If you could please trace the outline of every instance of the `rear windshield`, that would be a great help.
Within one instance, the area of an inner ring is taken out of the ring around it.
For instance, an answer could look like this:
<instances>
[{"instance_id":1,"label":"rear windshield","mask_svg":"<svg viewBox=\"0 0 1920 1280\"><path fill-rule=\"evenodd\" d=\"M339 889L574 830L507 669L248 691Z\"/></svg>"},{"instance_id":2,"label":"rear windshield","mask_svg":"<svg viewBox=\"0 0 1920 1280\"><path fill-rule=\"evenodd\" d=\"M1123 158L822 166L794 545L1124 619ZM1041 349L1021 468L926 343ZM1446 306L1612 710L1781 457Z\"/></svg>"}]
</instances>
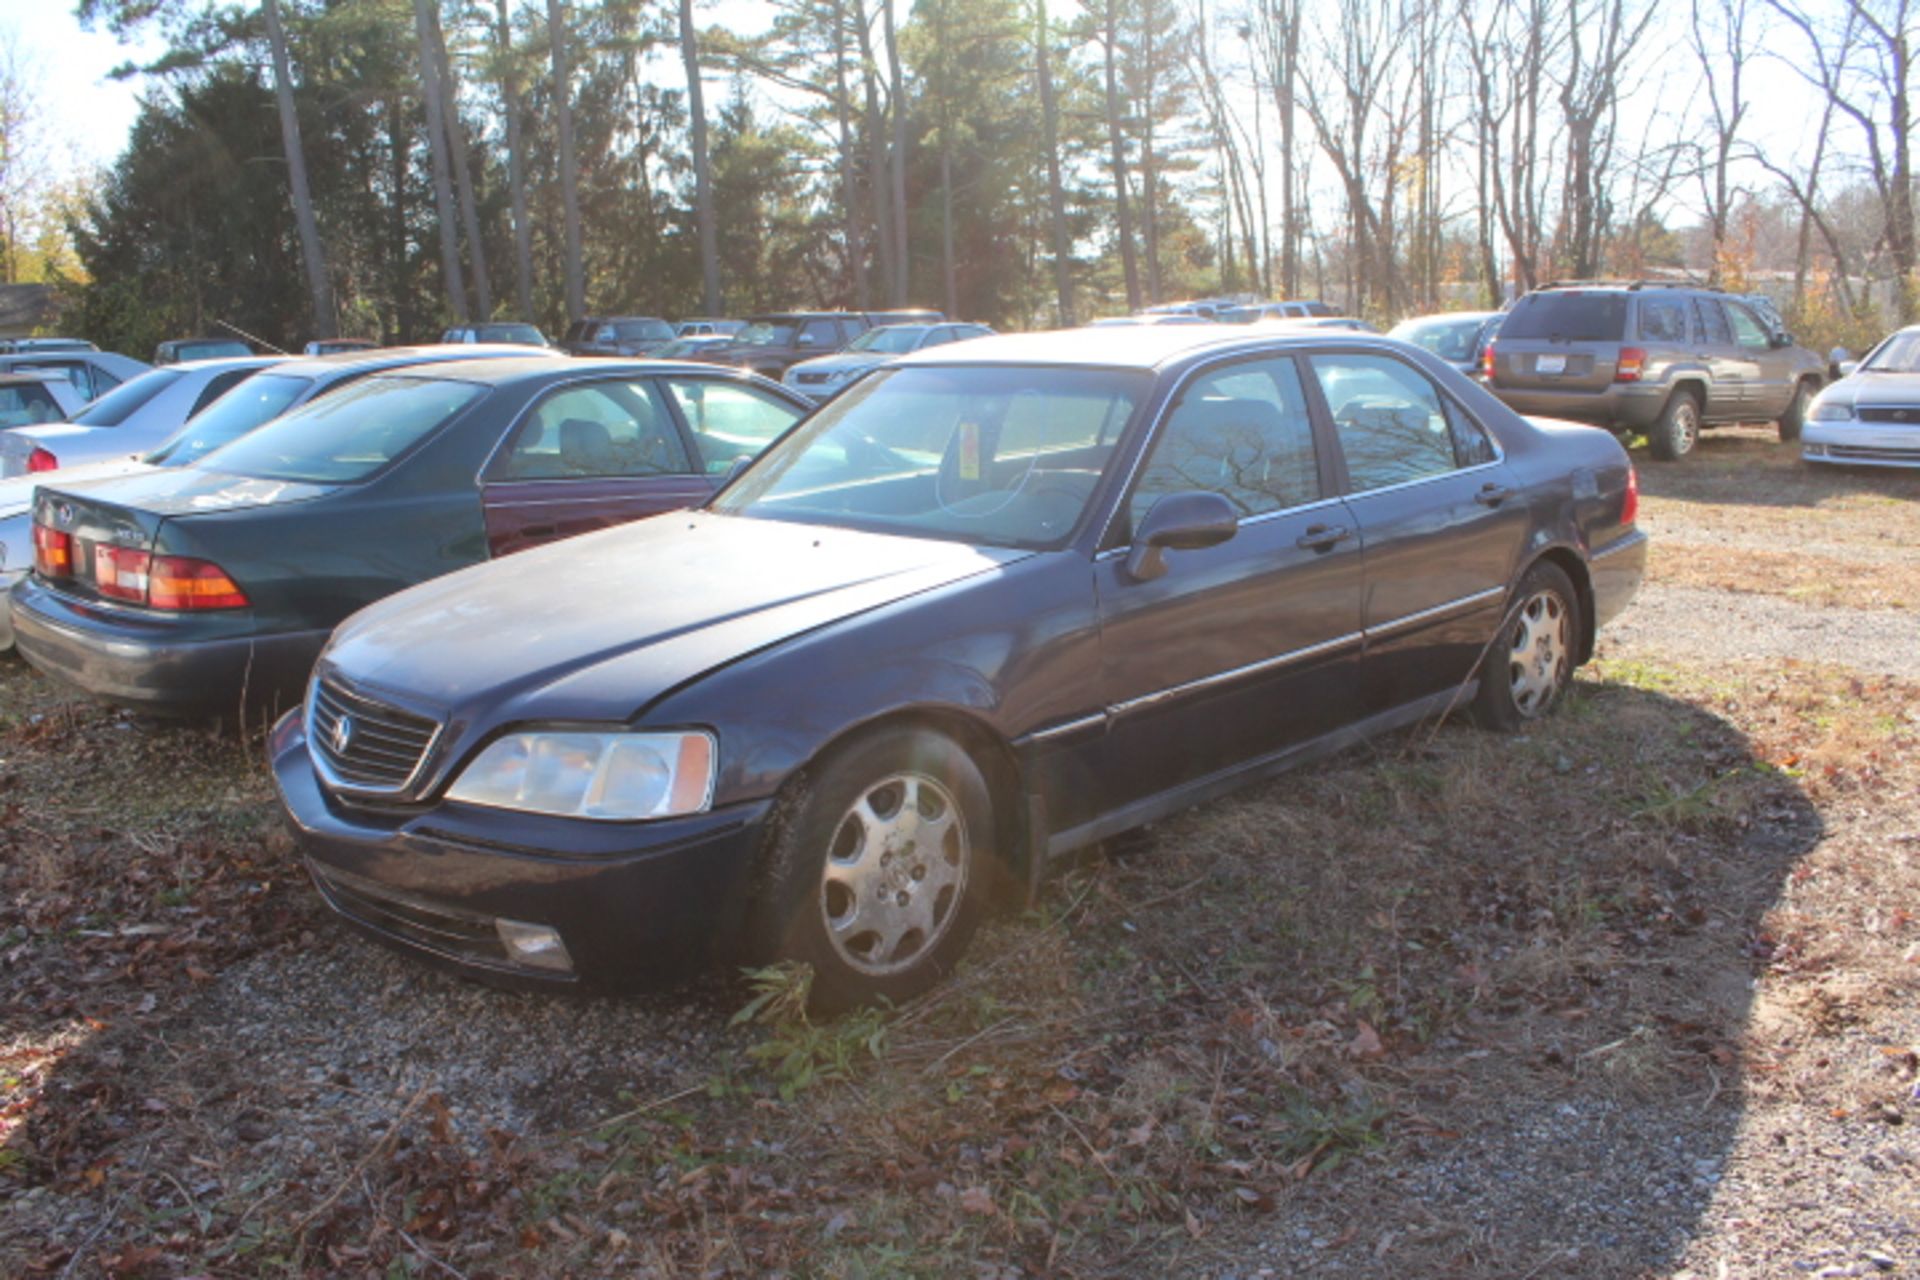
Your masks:
<instances>
[{"instance_id":1,"label":"rear windshield","mask_svg":"<svg viewBox=\"0 0 1920 1280\"><path fill-rule=\"evenodd\" d=\"M674 336L672 328L663 321L655 319L617 321L613 327L618 338L625 341L668 341Z\"/></svg>"},{"instance_id":2,"label":"rear windshield","mask_svg":"<svg viewBox=\"0 0 1920 1280\"><path fill-rule=\"evenodd\" d=\"M1465 318L1434 318L1404 322L1390 331L1389 336L1418 346L1450 362L1459 363L1478 357L1475 340L1485 321L1483 317L1474 316Z\"/></svg>"},{"instance_id":3,"label":"rear windshield","mask_svg":"<svg viewBox=\"0 0 1920 1280\"><path fill-rule=\"evenodd\" d=\"M488 343L507 343L546 346L547 342L543 334L534 326L527 324L488 324L475 327L475 336L478 341Z\"/></svg>"},{"instance_id":4,"label":"rear windshield","mask_svg":"<svg viewBox=\"0 0 1920 1280\"><path fill-rule=\"evenodd\" d=\"M63 416L59 406L52 396L43 386L32 382L0 386L0 428L33 425L61 421Z\"/></svg>"},{"instance_id":5,"label":"rear windshield","mask_svg":"<svg viewBox=\"0 0 1920 1280\"><path fill-rule=\"evenodd\" d=\"M1618 341L1624 336L1627 302L1626 295L1614 292L1554 291L1530 294L1520 300L1500 328L1501 339L1526 339L1565 342L1596 341Z\"/></svg>"},{"instance_id":6,"label":"rear windshield","mask_svg":"<svg viewBox=\"0 0 1920 1280\"><path fill-rule=\"evenodd\" d=\"M311 379L269 373L256 375L219 398L187 422L181 430L153 450L144 460L151 465L184 466L244 435L279 415L312 385Z\"/></svg>"},{"instance_id":7,"label":"rear windshield","mask_svg":"<svg viewBox=\"0 0 1920 1280\"><path fill-rule=\"evenodd\" d=\"M791 344L797 326L789 323L755 322L750 324L737 335L737 340L741 345L756 346L782 346Z\"/></svg>"},{"instance_id":8,"label":"rear windshield","mask_svg":"<svg viewBox=\"0 0 1920 1280\"><path fill-rule=\"evenodd\" d=\"M260 478L317 483L349 483L367 479L419 444L483 392L479 385L435 378L389 376L369 378L329 395L316 398L206 457L206 468Z\"/></svg>"},{"instance_id":9,"label":"rear windshield","mask_svg":"<svg viewBox=\"0 0 1920 1280\"><path fill-rule=\"evenodd\" d=\"M95 427L112 427L120 425L137 410L141 408L185 374L174 370L153 370L136 377L93 402L71 420L77 424Z\"/></svg>"}]
</instances>

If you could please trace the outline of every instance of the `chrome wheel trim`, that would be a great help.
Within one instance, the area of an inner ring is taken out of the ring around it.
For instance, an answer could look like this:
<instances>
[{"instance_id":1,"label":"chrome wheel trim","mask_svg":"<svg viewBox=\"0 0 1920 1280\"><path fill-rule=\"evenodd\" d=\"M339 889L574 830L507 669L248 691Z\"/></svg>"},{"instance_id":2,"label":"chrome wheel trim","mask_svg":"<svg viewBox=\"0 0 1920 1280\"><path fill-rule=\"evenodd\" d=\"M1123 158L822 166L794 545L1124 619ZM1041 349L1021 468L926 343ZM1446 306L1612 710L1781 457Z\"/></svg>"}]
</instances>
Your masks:
<instances>
[{"instance_id":1,"label":"chrome wheel trim","mask_svg":"<svg viewBox=\"0 0 1920 1280\"><path fill-rule=\"evenodd\" d=\"M954 795L945 785L923 774L902 771L868 786L835 824L825 857L818 901L827 935L838 957L862 975L882 977L903 972L924 961L946 935L959 913L968 878L970 846L964 816Z\"/></svg>"},{"instance_id":2,"label":"chrome wheel trim","mask_svg":"<svg viewBox=\"0 0 1920 1280\"><path fill-rule=\"evenodd\" d=\"M1682 402L1676 409L1674 420L1678 430L1675 450L1677 454L1685 454L1691 452L1698 440L1700 428L1700 412L1690 397L1683 397Z\"/></svg>"},{"instance_id":3,"label":"chrome wheel trim","mask_svg":"<svg viewBox=\"0 0 1920 1280\"><path fill-rule=\"evenodd\" d=\"M1509 669L1511 696L1516 709L1525 719L1540 716L1551 706L1570 673L1569 610L1559 593L1544 589L1527 598L1509 624Z\"/></svg>"}]
</instances>

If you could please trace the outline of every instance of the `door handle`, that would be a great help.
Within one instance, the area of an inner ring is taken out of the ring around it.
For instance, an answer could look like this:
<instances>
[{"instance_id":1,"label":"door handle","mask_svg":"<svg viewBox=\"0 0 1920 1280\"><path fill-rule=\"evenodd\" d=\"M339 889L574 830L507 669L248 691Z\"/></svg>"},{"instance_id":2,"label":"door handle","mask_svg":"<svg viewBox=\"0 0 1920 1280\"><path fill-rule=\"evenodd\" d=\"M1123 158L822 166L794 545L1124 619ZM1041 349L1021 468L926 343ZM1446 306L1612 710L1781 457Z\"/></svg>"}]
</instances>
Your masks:
<instances>
[{"instance_id":1,"label":"door handle","mask_svg":"<svg viewBox=\"0 0 1920 1280\"><path fill-rule=\"evenodd\" d=\"M1497 507L1515 494L1515 488L1494 482L1488 482L1475 494L1475 501L1489 507Z\"/></svg>"},{"instance_id":2,"label":"door handle","mask_svg":"<svg viewBox=\"0 0 1920 1280\"><path fill-rule=\"evenodd\" d=\"M1323 552L1330 550L1339 543L1350 539L1353 535L1351 529L1343 525L1312 525L1297 540L1297 546L1302 549Z\"/></svg>"}]
</instances>

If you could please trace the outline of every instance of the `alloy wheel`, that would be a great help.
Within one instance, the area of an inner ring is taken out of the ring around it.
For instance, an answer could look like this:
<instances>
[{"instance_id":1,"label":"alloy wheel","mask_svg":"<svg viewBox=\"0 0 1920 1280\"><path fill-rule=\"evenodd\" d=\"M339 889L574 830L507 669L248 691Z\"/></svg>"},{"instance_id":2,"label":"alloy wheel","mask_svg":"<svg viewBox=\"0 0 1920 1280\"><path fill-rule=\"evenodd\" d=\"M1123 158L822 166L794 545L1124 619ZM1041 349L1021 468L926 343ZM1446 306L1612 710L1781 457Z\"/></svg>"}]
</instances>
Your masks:
<instances>
[{"instance_id":1,"label":"alloy wheel","mask_svg":"<svg viewBox=\"0 0 1920 1280\"><path fill-rule=\"evenodd\" d=\"M907 970L930 954L951 926L963 899L969 867L969 840L963 813L953 794L943 784L921 773L892 774L866 789L836 824L824 864L819 899L828 937L839 956L854 969L869 976L882 976Z\"/></svg>"},{"instance_id":2,"label":"alloy wheel","mask_svg":"<svg viewBox=\"0 0 1920 1280\"><path fill-rule=\"evenodd\" d=\"M1513 704L1524 718L1534 718L1546 712L1565 683L1570 663L1569 614L1565 603L1556 591L1539 591L1527 599L1513 619L1509 636L1509 667Z\"/></svg>"}]
</instances>

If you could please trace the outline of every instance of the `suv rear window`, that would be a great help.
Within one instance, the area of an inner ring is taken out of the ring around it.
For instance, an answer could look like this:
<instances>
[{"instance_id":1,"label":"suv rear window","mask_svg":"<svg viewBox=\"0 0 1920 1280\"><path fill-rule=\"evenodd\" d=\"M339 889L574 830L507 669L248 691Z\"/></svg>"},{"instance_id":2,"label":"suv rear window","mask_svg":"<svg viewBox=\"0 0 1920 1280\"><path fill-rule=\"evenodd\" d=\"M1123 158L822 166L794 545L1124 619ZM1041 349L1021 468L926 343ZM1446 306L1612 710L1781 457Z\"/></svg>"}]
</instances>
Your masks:
<instances>
[{"instance_id":1,"label":"suv rear window","mask_svg":"<svg viewBox=\"0 0 1920 1280\"><path fill-rule=\"evenodd\" d=\"M1575 291L1554 291L1529 294L1518 302L1499 330L1501 339L1541 339L1553 341L1618 341L1624 337L1627 302L1625 294Z\"/></svg>"}]
</instances>

